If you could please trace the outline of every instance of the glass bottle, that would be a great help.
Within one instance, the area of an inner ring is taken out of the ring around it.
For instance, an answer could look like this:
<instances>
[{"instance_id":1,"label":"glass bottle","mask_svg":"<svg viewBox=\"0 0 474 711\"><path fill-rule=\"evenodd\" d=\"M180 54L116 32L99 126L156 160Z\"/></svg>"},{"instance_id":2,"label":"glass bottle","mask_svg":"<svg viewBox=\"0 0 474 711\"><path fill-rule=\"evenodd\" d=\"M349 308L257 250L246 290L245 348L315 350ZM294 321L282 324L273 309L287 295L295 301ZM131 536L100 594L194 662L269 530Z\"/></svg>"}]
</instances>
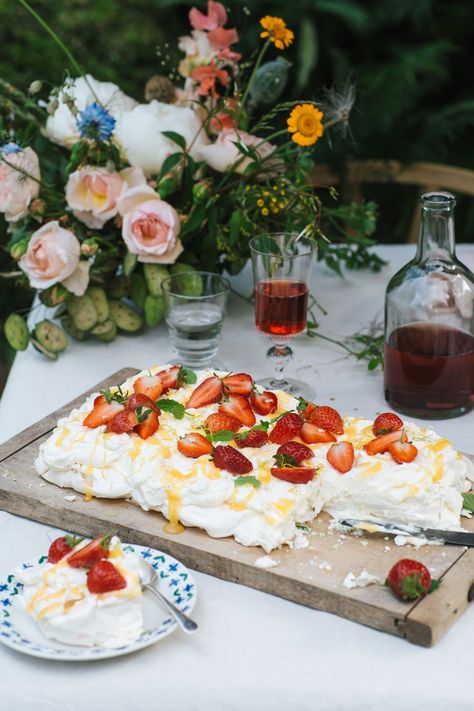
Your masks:
<instances>
[{"instance_id":1,"label":"glass bottle","mask_svg":"<svg viewBox=\"0 0 474 711\"><path fill-rule=\"evenodd\" d=\"M413 416L428 419L456 417L474 408L474 274L455 256L454 219L455 196L446 192L430 192L421 196L422 217L416 256L391 279L387 287L385 305L385 361L384 378L385 398L394 409Z\"/></svg>"}]
</instances>

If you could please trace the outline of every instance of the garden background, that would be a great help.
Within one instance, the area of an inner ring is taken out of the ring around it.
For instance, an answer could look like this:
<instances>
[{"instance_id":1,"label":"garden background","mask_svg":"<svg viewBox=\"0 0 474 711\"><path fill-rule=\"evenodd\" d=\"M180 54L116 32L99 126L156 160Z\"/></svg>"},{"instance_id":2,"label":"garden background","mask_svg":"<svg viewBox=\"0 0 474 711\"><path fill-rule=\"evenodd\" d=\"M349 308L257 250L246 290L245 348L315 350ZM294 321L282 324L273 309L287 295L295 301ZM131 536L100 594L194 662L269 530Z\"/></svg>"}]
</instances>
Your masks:
<instances>
[{"instance_id":1,"label":"garden background","mask_svg":"<svg viewBox=\"0 0 474 711\"><path fill-rule=\"evenodd\" d=\"M227 2L232 25L238 27L242 46L249 53L258 46L258 20L265 14L282 16L296 35L295 43L284 55L292 62L291 75L283 99L317 98L323 86L341 85L349 79L357 85L357 98L348 136L331 148L323 141L317 144L316 159L338 165L348 158L367 158L430 161L474 169L474 96L472 89L471 53L474 3L463 0L292 0L251 0L247 2ZM114 82L138 101L143 101L144 84L153 74L166 73L178 61L177 37L189 30L187 14L191 5L205 6L199 2L179 2L175 0L32 0L33 7L47 20L86 70L100 80ZM61 83L69 69L63 53L16 0L0 0L0 78L24 90L37 78L53 86ZM413 208L414 188L387 186L365 188L366 199L375 199L379 206L379 218L375 238L382 243L405 242ZM474 242L474 200L459 195L456 217L457 241ZM11 283L0 280L0 324L12 309L27 304ZM0 336L0 391L13 355ZM0 271L6 266L6 255L0 251Z\"/></svg>"}]
</instances>

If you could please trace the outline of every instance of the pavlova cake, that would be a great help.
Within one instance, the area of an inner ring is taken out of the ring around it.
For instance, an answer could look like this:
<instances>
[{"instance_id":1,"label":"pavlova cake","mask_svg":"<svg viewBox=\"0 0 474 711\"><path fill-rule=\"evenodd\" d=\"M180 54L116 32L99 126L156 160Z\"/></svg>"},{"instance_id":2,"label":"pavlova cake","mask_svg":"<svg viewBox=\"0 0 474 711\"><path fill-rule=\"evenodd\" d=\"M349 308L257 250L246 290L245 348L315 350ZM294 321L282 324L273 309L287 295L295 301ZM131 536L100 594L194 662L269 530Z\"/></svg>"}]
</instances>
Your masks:
<instances>
[{"instance_id":1,"label":"pavlova cake","mask_svg":"<svg viewBox=\"0 0 474 711\"><path fill-rule=\"evenodd\" d=\"M168 520L166 531L177 534L186 526L198 526L214 537L234 536L240 544L262 546L267 552L285 543L292 545L302 525L314 519L324 509L336 519L347 517L417 525L433 528L459 528L463 502L462 493L470 489L474 473L473 464L455 450L449 441L438 436L434 431L403 421L394 413L383 413L374 420L341 416L334 408L298 400L283 391L263 391L248 374L201 371L196 373L179 366L151 368L117 386L91 396L77 409L60 421L50 438L41 445L36 465L37 472L49 482L84 493L86 497L129 498L146 510L160 511Z\"/></svg>"},{"instance_id":2,"label":"pavlova cake","mask_svg":"<svg viewBox=\"0 0 474 711\"><path fill-rule=\"evenodd\" d=\"M142 569L143 562L137 554L123 549L118 537L100 536L89 542L70 536L62 536L51 543L46 562L18 570L15 576L23 585L20 597L25 609L33 618L46 636L66 644L115 648L129 643L139 638L143 630L143 619L141 602L142 594L140 579L147 572Z\"/></svg>"}]
</instances>

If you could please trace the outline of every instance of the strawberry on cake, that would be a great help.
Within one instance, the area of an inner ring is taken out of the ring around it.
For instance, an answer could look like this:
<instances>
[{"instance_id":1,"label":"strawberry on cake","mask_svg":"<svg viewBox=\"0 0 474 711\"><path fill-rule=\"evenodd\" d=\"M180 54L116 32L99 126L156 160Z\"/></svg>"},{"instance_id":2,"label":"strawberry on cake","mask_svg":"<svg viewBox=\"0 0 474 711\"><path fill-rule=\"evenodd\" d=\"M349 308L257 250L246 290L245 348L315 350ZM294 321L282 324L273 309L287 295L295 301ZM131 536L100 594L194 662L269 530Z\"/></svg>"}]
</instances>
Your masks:
<instances>
[{"instance_id":1,"label":"strawberry on cake","mask_svg":"<svg viewBox=\"0 0 474 711\"><path fill-rule=\"evenodd\" d=\"M247 373L193 372L180 366L150 368L114 388L93 395L79 408L60 421L50 438L41 445L36 467L39 474L52 483L77 490L89 497L129 498L146 510L160 511L169 520L165 528L170 533L178 533L186 526L198 526L214 537L234 536L240 544L261 546L268 552L285 543L292 545L301 534L297 524L312 521L323 508L335 518L349 517L418 524L435 528L459 527L463 492L469 489L474 475L472 464L432 431L404 422L392 413L383 413L375 421L342 416L332 407L298 400L283 391L263 391Z\"/></svg>"},{"instance_id":2,"label":"strawberry on cake","mask_svg":"<svg viewBox=\"0 0 474 711\"><path fill-rule=\"evenodd\" d=\"M62 536L51 543L46 562L17 571L16 576L23 585L21 600L26 610L35 620L44 634L65 644L114 648L124 645L139 638L143 630L140 576L145 574L142 560L134 553L124 551L118 537L100 536L90 542L70 536Z\"/></svg>"}]
</instances>

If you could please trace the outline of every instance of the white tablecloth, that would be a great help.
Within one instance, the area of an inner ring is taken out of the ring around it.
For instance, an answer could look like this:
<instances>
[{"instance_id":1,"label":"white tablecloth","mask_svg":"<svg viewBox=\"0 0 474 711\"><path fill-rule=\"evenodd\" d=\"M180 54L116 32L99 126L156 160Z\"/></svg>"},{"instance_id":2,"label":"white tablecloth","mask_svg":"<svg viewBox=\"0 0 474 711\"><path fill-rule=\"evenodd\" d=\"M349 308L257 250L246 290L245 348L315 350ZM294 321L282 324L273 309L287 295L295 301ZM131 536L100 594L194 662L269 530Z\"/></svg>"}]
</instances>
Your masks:
<instances>
[{"instance_id":1,"label":"white tablecloth","mask_svg":"<svg viewBox=\"0 0 474 711\"><path fill-rule=\"evenodd\" d=\"M194 615L200 626L199 634L188 638L177 632L157 645L130 656L102 662L74 663L49 662L24 656L0 645L0 708L41 711L94 711L105 708L135 711L214 709L218 710L267 709L329 710L398 711L409 706L420 711L474 709L474 697L471 684L474 613L471 608L434 649L423 649L401 640L325 613L311 610L263 593L196 573L199 597ZM170 354L164 326L138 338L121 336L112 345L73 342L56 363L49 362L31 348L17 356L0 404L0 438L2 442L123 366L147 367L167 360ZM366 365L344 357L340 349L321 340L302 337L295 342L295 358L289 370L316 387L318 402L329 402L344 413L371 416L386 409L380 372L368 373ZM390 263L381 273L351 272L342 280L318 264L314 275L313 292L329 315L320 317L322 333L341 337L364 327L374 318L382 319L384 291L389 277L413 255L413 246L380 247L379 252ZM231 370L248 370L257 378L269 373L265 359L266 340L254 333L252 307L234 295L230 302L219 358ZM0 511L0 575L12 571L17 563L43 553L55 531L39 524ZM474 412L461 418L436 422L437 431L465 451L474 452ZM474 245L460 245L459 257L474 267ZM250 293L249 272L234 279L235 289Z\"/></svg>"}]
</instances>

